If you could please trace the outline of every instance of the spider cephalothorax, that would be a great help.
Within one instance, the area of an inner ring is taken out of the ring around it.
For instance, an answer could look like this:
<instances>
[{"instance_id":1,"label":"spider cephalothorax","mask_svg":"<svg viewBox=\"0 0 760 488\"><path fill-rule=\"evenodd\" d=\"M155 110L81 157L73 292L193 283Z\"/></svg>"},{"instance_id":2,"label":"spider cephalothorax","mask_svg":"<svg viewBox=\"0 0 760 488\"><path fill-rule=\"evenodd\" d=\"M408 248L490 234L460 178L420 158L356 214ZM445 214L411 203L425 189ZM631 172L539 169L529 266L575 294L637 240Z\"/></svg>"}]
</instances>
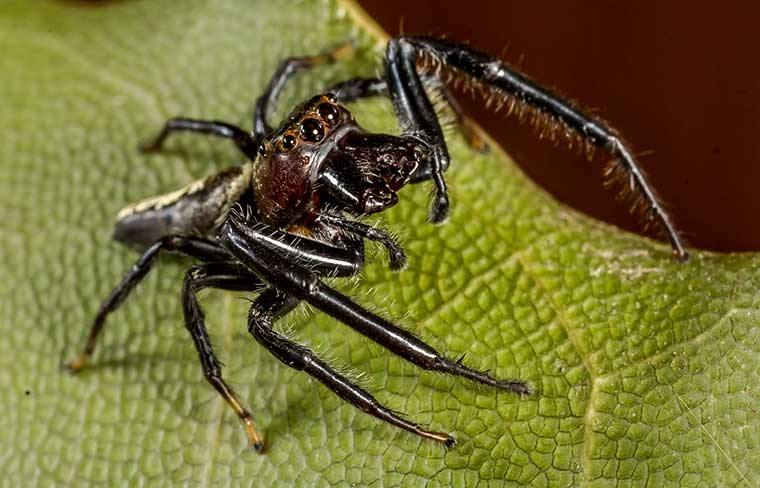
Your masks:
<instances>
[{"instance_id":1,"label":"spider cephalothorax","mask_svg":"<svg viewBox=\"0 0 760 488\"><path fill-rule=\"evenodd\" d=\"M275 130L267 122L286 79L298 69L333 61L350 51L348 43L327 54L284 60L255 106L253 134L223 122L180 118L170 119L156 138L142 147L146 151L159 150L170 133L181 131L201 132L232 140L249 160L176 192L146 200L121 211L116 222L115 239L145 249L135 265L103 303L96 316L84 351L68 365L74 372L82 368L92 354L108 314L117 308L149 270L162 250L182 252L198 262L186 272L182 288L182 303L185 323L199 355L205 376L241 418L252 446L261 451L265 445L253 422L252 416L222 378L220 364L214 355L196 293L206 287L260 292L250 308L247 327L255 339L285 364L308 373L348 402L370 414L423 437L453 446L455 438L445 433L427 430L400 417L306 348L272 329L273 323L303 301L332 316L405 359L425 369L462 376L477 382L525 395L532 390L525 381L501 379L446 358L412 334L354 303L351 299L323 283L321 277L355 276L364 267L364 240L379 242L388 250L390 268L399 269L406 263L403 249L389 234L356 219L383 210L397 203L396 192L409 183L431 180L436 188L428 220L440 224L450 209L444 174L449 165L447 146L425 87L436 90L450 103L466 132L471 127L444 86L427 84L436 73L419 73L418 61L423 57L452 68L552 122L556 126L612 153L626 177L627 184L646 204L647 216L665 231L678 258L685 259L687 255L680 238L637 165L629 149L611 128L531 81L492 56L455 43L427 37L400 37L388 42L383 78L356 78L339 83L301 105ZM344 104L361 97L389 95L403 130L401 136L368 133L359 126ZM484 147L475 133L468 132L474 147Z\"/></svg>"},{"instance_id":2,"label":"spider cephalothorax","mask_svg":"<svg viewBox=\"0 0 760 488\"><path fill-rule=\"evenodd\" d=\"M424 150L419 141L406 137L366 133L357 123L346 107L339 103L335 94L329 93L316 96L293 111L280 127L262 139L253 165L252 192L259 221L280 227L303 223L299 219L328 205L356 216L377 213L397 203L396 191L405 185L419 165Z\"/></svg>"}]
</instances>

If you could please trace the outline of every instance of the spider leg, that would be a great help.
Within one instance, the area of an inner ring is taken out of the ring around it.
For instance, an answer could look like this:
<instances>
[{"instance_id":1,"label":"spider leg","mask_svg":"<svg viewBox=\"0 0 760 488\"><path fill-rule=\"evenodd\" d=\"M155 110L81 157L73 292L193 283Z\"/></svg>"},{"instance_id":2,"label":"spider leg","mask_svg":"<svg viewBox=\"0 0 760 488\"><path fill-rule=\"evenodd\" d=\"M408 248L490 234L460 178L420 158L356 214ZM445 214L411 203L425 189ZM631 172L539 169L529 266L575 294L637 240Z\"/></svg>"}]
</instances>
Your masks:
<instances>
[{"instance_id":1,"label":"spider leg","mask_svg":"<svg viewBox=\"0 0 760 488\"><path fill-rule=\"evenodd\" d=\"M316 356L313 351L288 339L271 328L275 320L289 311L299 302L290 295L269 288L262 293L249 309L249 330L256 340L283 363L297 370L302 370L322 383L340 397L368 414L420 436L440 442L452 447L455 443L454 438L445 433L425 430L416 424L403 419L381 404L369 393L340 374Z\"/></svg>"},{"instance_id":2,"label":"spider leg","mask_svg":"<svg viewBox=\"0 0 760 488\"><path fill-rule=\"evenodd\" d=\"M448 104L451 108L461 127L462 131L466 137L471 148L479 152L484 153L489 150L488 144L481 136L473 120L466 116L459 102L445 85L441 84L439 90Z\"/></svg>"},{"instance_id":3,"label":"spider leg","mask_svg":"<svg viewBox=\"0 0 760 488\"><path fill-rule=\"evenodd\" d=\"M259 280L236 263L213 263L190 268L185 275L182 288L182 305L186 327L192 338L202 366L204 376L236 413L243 422L249 442L258 453L265 449L265 442L257 430L252 416L222 377L220 361L215 356L205 324L205 317L195 294L205 288L216 288L228 290L253 291L262 287Z\"/></svg>"},{"instance_id":4,"label":"spider leg","mask_svg":"<svg viewBox=\"0 0 760 488\"><path fill-rule=\"evenodd\" d=\"M412 177L412 183L432 179L435 186L435 196L427 219L434 223L441 223L447 218L449 209L449 197L443 174L449 167L450 159L443 133L433 106L426 93L420 76L417 71L417 49L411 44L404 42L405 37L390 40L386 52L386 77L391 100L404 133L418 138L429 148L430 154L426 164L421 164Z\"/></svg>"},{"instance_id":5,"label":"spider leg","mask_svg":"<svg viewBox=\"0 0 760 488\"><path fill-rule=\"evenodd\" d=\"M307 267L320 275L327 275L337 277L344 277L356 275L364 266L364 246L361 240L344 238L338 241L338 245L333 245L312 239L306 238L259 223L244 222L249 238L255 241L269 252L273 253L283 259L292 260L303 266ZM237 213L235 218L244 218Z\"/></svg>"},{"instance_id":6,"label":"spider leg","mask_svg":"<svg viewBox=\"0 0 760 488\"><path fill-rule=\"evenodd\" d=\"M219 121L212 121L184 118L172 118L167 121L162 129L154 139L144 142L139 148L144 152L152 152L159 151L162 147L167 137L171 134L177 132L193 132L216 136L232 140L241 151L252 160L256 159L257 147L257 142L249 133L234 125Z\"/></svg>"},{"instance_id":7,"label":"spider leg","mask_svg":"<svg viewBox=\"0 0 760 488\"><path fill-rule=\"evenodd\" d=\"M221 229L220 243L251 271L270 286L281 290L307 302L344 323L392 352L424 369L457 375L474 381L523 394L530 393L531 389L525 381L499 379L443 357L434 349L407 331L361 307L346 296L329 287L319 280L316 274L288 259L277 256L259 242L250 232L250 228L238 220L232 213Z\"/></svg>"},{"instance_id":8,"label":"spider leg","mask_svg":"<svg viewBox=\"0 0 760 488\"><path fill-rule=\"evenodd\" d=\"M177 251L205 261L217 261L230 259L230 255L222 248L214 243L200 238L180 236L167 236L147 248L128 273L101 304L94 320L85 346L80 355L66 365L71 372L77 372L83 368L93 353L99 336L103 329L108 315L120 306L140 281L145 277L152 267L161 251Z\"/></svg>"},{"instance_id":9,"label":"spider leg","mask_svg":"<svg viewBox=\"0 0 760 488\"><path fill-rule=\"evenodd\" d=\"M346 41L330 51L317 55L287 58L281 62L261 96L255 101L253 120L254 133L256 137L260 138L271 132L272 128L267 121L271 116L279 96L286 82L299 70L336 62L352 53L354 49L354 42Z\"/></svg>"},{"instance_id":10,"label":"spider leg","mask_svg":"<svg viewBox=\"0 0 760 488\"><path fill-rule=\"evenodd\" d=\"M403 268L406 264L406 256L402 246L390 235L386 232L382 230L355 220L348 219L341 216L328 214L320 214L319 220L326 223L331 226L339 228L353 235L381 243L385 246L389 256L389 267L393 270L398 270Z\"/></svg>"},{"instance_id":11,"label":"spider leg","mask_svg":"<svg viewBox=\"0 0 760 488\"><path fill-rule=\"evenodd\" d=\"M357 77L337 83L328 88L325 92L333 93L337 98L340 103L349 103L361 98L365 98L377 96L388 96L388 86L386 81L381 78L369 78Z\"/></svg>"},{"instance_id":12,"label":"spider leg","mask_svg":"<svg viewBox=\"0 0 760 488\"><path fill-rule=\"evenodd\" d=\"M382 78L355 78L335 84L326 91L335 94L341 103L349 103L357 99L381 95L389 96L388 83ZM478 132L472 120L466 116L460 104L446 86L438 82L436 87L450 107L471 147L480 152L488 151L488 145Z\"/></svg>"},{"instance_id":13,"label":"spider leg","mask_svg":"<svg viewBox=\"0 0 760 488\"><path fill-rule=\"evenodd\" d=\"M448 167L449 157L440 127L417 70L417 59L425 55L436 62L469 75L477 81L517 99L581 135L587 141L608 151L617 158L628 176L631 189L641 195L649 209L649 218L656 218L667 235L678 259L685 260L688 255L683 243L669 216L659 202L630 150L617 133L603 122L538 85L496 58L468 47L443 40L427 37L401 36L389 42L386 53L386 74L391 98L403 129L407 133L418 137L431 147L432 157L428 166L422 166L416 175L417 179L432 179L436 187L436 197L429 218L436 223L446 217L448 202L446 188L442 173Z\"/></svg>"}]
</instances>

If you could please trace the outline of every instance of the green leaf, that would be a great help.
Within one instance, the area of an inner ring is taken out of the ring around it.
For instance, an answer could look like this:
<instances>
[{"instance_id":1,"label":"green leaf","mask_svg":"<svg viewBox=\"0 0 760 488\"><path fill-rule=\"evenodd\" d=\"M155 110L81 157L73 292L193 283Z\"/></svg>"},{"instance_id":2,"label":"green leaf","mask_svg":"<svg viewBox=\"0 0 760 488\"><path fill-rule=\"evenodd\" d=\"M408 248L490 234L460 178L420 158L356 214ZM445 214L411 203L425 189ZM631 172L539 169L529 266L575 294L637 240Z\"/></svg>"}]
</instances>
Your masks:
<instances>
[{"instance_id":1,"label":"green leaf","mask_svg":"<svg viewBox=\"0 0 760 488\"><path fill-rule=\"evenodd\" d=\"M271 445L266 456L249 451L239 420L202 377L194 349L183 326L178 296L185 260L166 258L109 323L90 369L75 378L59 368L80 349L97 306L137 257L110 240L114 214L131 201L173 189L241 160L229 143L186 135L172 139L166 154L145 157L135 147L172 115L223 119L249 127L251 104L282 57L318 52L354 36L359 52L350 61L301 76L287 90L280 113L334 80L378 72L383 44L356 21L356 6L328 1L36 2L5 0L0 15L0 335L0 471L7 486L177 482L191 484L306 485L473 486L481 482L546 486L758 486L760 482L760 332L760 256L695 253L687 264L674 263L666 246L602 225L561 206L526 179L504 153L474 154L456 133L451 133L453 214L446 226L426 225L429 186L404 188L400 205L380 216L383 225L399 232L409 251L409 268L399 273L387 272L383 253L376 249L362 278L334 283L361 303L400 323L450 355L503 376L529 379L539 391L527 399L417 369L321 314L303 308L283 321L296 337L357 376L379 399L418 423L455 434L460 444L451 450L384 424L346 404L308 377L285 366L256 344L246 331L246 303L238 294L211 291L202 300L227 378L250 407ZM372 130L399 131L386 100L355 103L357 120Z\"/></svg>"}]
</instances>

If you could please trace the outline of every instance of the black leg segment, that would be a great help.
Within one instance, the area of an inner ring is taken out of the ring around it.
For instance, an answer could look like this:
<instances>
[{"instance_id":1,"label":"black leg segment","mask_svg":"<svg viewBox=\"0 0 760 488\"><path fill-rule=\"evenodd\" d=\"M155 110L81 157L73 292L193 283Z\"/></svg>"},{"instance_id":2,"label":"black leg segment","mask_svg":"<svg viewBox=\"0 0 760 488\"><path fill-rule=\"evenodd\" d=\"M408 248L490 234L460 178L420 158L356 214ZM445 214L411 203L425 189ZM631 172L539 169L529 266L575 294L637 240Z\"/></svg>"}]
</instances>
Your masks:
<instances>
[{"instance_id":1,"label":"black leg segment","mask_svg":"<svg viewBox=\"0 0 760 488\"><path fill-rule=\"evenodd\" d=\"M173 118L168 120L159 134L153 139L141 145L141 150L145 152L152 152L159 151L162 147L167 137L173 133L180 132L193 132L211 135L232 140L239 149L248 157L252 160L256 159L257 143L249 133L238 127L221 121L211 121L186 118Z\"/></svg>"},{"instance_id":2,"label":"black leg segment","mask_svg":"<svg viewBox=\"0 0 760 488\"><path fill-rule=\"evenodd\" d=\"M352 102L362 98L378 96L384 96L388 94L388 89L387 82L381 78L360 78L354 78L340 82L328 88L326 92L334 94L339 102L344 104Z\"/></svg>"},{"instance_id":3,"label":"black leg segment","mask_svg":"<svg viewBox=\"0 0 760 488\"><path fill-rule=\"evenodd\" d=\"M417 50L411 43L399 42L400 37L389 42L386 52L386 76L391 99L400 124L405 134L420 139L429 149L430 157L425 165L421 165L412 178L413 182L432 179L435 186L435 194L428 218L432 223L442 223L448 215L449 207L448 193L443 174L449 166L450 158L442 130L432 104L428 98L416 66L417 62Z\"/></svg>"},{"instance_id":4,"label":"black leg segment","mask_svg":"<svg viewBox=\"0 0 760 488\"><path fill-rule=\"evenodd\" d=\"M151 269L161 251L174 251L205 260L213 261L230 258L229 254L217 244L200 238L180 236L167 236L150 246L141 256L122 280L102 303L93 322L85 347L80 355L66 365L73 373L82 369L92 355L96 346L98 338L104 326L108 315L119 307L129 295L135 287L147 274Z\"/></svg>"},{"instance_id":5,"label":"black leg segment","mask_svg":"<svg viewBox=\"0 0 760 488\"><path fill-rule=\"evenodd\" d=\"M208 287L227 289L252 291L261 287L260 281L254 276L244 270L239 270L239 264L216 263L191 268L186 273L182 289L182 302L185 324L193 340L202 366L204 377L217 391L237 414L243 423L250 444L258 452L262 452L265 447L265 442L257 430L252 416L224 380L221 373L221 365L214 353L212 346L205 324L205 317L196 297L197 292Z\"/></svg>"},{"instance_id":6,"label":"black leg segment","mask_svg":"<svg viewBox=\"0 0 760 488\"><path fill-rule=\"evenodd\" d=\"M271 132L272 128L268 121L271 116L279 96L287 81L299 70L335 62L347 56L354 51L354 42L348 41L325 53L317 55L287 58L281 62L268 84L264 92L255 102L253 119L254 133L256 137L260 138Z\"/></svg>"},{"instance_id":7,"label":"black leg segment","mask_svg":"<svg viewBox=\"0 0 760 488\"><path fill-rule=\"evenodd\" d=\"M361 239L341 238L338 245L331 245L323 242L293 234L261 223L245 221L246 217L239 212L234 211L234 218L245 223L248 237L281 259L291 260L312 270L320 276L342 277L353 276L360 272L364 265L364 244Z\"/></svg>"},{"instance_id":8,"label":"black leg segment","mask_svg":"<svg viewBox=\"0 0 760 488\"><path fill-rule=\"evenodd\" d=\"M384 231L361 222L330 214L320 214L319 219L322 222L364 239L367 239L381 243L387 250L389 257L389 267L394 270L402 269L406 264L406 256L402 246L390 235Z\"/></svg>"},{"instance_id":9,"label":"black leg segment","mask_svg":"<svg viewBox=\"0 0 760 488\"><path fill-rule=\"evenodd\" d=\"M341 103L349 103L358 99L380 95L389 96L388 84L386 80L381 78L354 78L335 84L326 91L334 94ZM471 119L466 116L461 106L454 96L445 85L436 80L434 81L436 90L441 94L453 112L472 148L480 152L488 151L488 146L478 133ZM430 80L423 80L424 84Z\"/></svg>"},{"instance_id":10,"label":"black leg segment","mask_svg":"<svg viewBox=\"0 0 760 488\"><path fill-rule=\"evenodd\" d=\"M282 362L295 369L303 371L318 380L344 400L371 415L422 437L434 440L452 447L455 443L454 438L444 433L425 430L416 424L403 419L381 404L369 393L340 374L320 359L309 349L288 339L271 328L273 321L294 307L297 300L288 295L273 289L269 289L262 293L250 308L249 319L249 330L256 340Z\"/></svg>"}]
</instances>

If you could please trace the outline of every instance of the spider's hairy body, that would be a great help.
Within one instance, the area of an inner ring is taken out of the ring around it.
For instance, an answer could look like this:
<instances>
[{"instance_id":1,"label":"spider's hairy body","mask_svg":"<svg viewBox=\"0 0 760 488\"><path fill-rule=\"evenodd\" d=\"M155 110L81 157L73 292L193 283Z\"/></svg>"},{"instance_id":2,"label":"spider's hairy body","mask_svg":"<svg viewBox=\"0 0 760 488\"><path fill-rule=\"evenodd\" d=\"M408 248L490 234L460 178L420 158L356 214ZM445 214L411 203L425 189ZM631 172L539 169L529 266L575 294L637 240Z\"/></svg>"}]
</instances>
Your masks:
<instances>
[{"instance_id":1,"label":"spider's hairy body","mask_svg":"<svg viewBox=\"0 0 760 488\"><path fill-rule=\"evenodd\" d=\"M427 37L401 37L388 42L384 77L344 80L296 107L276 129L267 123L285 81L297 70L335 61L351 50L349 42L326 54L286 59L280 66L261 97L256 101L252 133L223 122L180 118L170 119L155 138L141 147L146 151L160 150L169 134L180 131L198 132L230 139L248 159L243 165L229 168L177 191L142 201L121 211L116 220L115 239L144 250L142 256L100 307L83 352L68 367L78 372L91 357L107 316L116 309L149 271L162 250L179 252L193 257L197 264L187 270L182 288L184 322L196 347L205 377L241 418L251 445L260 452L265 446L249 412L222 378L221 366L213 351L196 293L207 287L259 292L250 309L247 328L257 341L285 364L308 373L348 402L374 416L413 433L449 446L456 442L450 434L428 430L399 416L306 348L275 331L272 324L303 300L423 369L455 375L518 394L530 394L531 388L525 381L501 379L445 357L411 333L365 309L323 282L322 278L355 276L364 268L364 240L379 242L388 252L390 269L402 269L406 259L402 246L388 233L360 221L366 215L381 212L397 203L397 192L409 184L431 180L435 189L428 219L434 223L443 223L449 211L448 191L443 175L451 162L440 125L427 91L432 91L450 104L475 148L484 147L446 88L435 80L436 73L420 73L420 59L448 66L559 125L589 146L598 146L612 153L625 173L632 189L642 196L650 218L665 230L679 259L687 255L679 237L626 146L613 129L536 84L493 57L458 44ZM402 128L402 135L369 133L358 124L345 104L361 97L389 95Z\"/></svg>"}]
</instances>

